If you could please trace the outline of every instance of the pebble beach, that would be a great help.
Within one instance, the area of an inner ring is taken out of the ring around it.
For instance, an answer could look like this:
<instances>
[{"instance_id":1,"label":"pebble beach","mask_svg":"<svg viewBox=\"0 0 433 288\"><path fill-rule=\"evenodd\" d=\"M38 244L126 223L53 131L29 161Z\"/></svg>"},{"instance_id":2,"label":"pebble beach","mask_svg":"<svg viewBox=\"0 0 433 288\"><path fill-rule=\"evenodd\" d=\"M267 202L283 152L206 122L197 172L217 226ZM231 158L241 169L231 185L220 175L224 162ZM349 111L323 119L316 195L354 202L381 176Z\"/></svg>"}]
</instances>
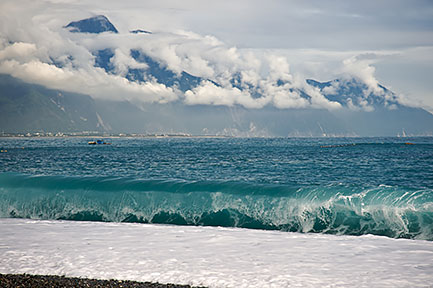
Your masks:
<instances>
[{"instance_id":1,"label":"pebble beach","mask_svg":"<svg viewBox=\"0 0 433 288\"><path fill-rule=\"evenodd\" d=\"M60 287L64 288L73 287L77 288L82 287L92 287L103 288L107 287L114 288L187 288L192 288L188 285L165 284L145 282L114 280L103 280L69 277L49 275L40 275L18 274L0 274L0 287L7 288L25 288L29 287L34 288L42 287L40 288L51 287L53 288Z\"/></svg>"}]
</instances>

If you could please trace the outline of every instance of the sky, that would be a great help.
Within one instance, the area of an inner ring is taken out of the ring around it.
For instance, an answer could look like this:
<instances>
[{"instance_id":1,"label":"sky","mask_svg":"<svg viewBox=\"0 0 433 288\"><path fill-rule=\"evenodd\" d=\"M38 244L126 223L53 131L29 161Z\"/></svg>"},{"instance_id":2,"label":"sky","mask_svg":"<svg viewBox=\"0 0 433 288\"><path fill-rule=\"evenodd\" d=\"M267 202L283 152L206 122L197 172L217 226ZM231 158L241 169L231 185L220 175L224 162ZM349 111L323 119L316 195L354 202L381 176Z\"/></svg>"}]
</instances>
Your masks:
<instances>
[{"instance_id":1,"label":"sky","mask_svg":"<svg viewBox=\"0 0 433 288\"><path fill-rule=\"evenodd\" d=\"M314 96L312 103L304 103L296 94L286 98L274 96L287 91L277 91L271 84L275 77L284 78L292 83L289 88L309 89L303 84L308 77L324 82L346 75L358 77L375 90L379 83L396 93L403 104L422 107L433 113L433 1L376 0L372 1L265 1L249 0L229 1L169 0L95 1L53 0L49 1L3 0L0 5L0 72L11 74L24 80L54 88L86 93L94 97L105 97L116 99L121 95L129 100L143 99L163 103L179 99L177 92L168 87L149 82L143 85L125 82L124 78L106 74L90 66L94 58L89 51L111 45L116 46L116 70L122 76L126 67L140 67L140 63L129 60L126 51L135 45L143 48L151 55L162 60L174 71L186 71L195 75L225 82L236 72L243 71L245 77L273 96L258 103L246 95L232 89L221 90L208 82L186 95L183 101L187 104L242 105L248 108L261 108L269 102L279 108L291 108L311 106L329 109L339 108L337 104L326 100L320 95ZM116 39L111 35L87 36L74 35L63 28L67 23L100 14L107 16L120 33ZM127 32L134 29L150 30L155 34L145 40L131 37ZM66 63L62 70L52 65L53 59ZM73 60L68 61L68 55L72 55Z\"/></svg>"}]
</instances>

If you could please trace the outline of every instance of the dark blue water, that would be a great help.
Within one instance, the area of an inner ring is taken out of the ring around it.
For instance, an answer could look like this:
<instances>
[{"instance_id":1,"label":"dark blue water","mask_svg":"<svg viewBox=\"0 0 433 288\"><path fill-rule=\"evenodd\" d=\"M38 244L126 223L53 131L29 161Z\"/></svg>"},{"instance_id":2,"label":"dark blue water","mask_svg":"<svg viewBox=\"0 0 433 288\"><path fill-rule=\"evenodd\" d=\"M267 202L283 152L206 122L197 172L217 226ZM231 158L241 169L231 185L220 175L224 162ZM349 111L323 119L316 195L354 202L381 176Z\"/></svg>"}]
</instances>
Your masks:
<instances>
[{"instance_id":1,"label":"dark blue water","mask_svg":"<svg viewBox=\"0 0 433 288\"><path fill-rule=\"evenodd\" d=\"M165 138L132 139L122 138L104 139L112 145L88 145L89 138L44 138L19 139L1 138L0 149L8 151L0 154L0 217L22 217L26 218L132 222L222 226L353 235L372 234L385 236L433 240L433 138L322 138L318 139L254 138Z\"/></svg>"}]
</instances>

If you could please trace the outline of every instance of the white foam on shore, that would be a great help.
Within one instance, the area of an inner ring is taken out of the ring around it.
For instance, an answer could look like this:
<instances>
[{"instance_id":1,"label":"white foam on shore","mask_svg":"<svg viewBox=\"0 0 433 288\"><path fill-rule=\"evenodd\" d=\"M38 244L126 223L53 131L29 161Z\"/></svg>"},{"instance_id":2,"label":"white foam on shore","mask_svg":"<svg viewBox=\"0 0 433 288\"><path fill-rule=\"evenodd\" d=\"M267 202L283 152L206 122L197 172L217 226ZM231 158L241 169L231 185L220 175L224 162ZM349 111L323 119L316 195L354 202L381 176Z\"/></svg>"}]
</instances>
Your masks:
<instances>
[{"instance_id":1,"label":"white foam on shore","mask_svg":"<svg viewBox=\"0 0 433 288\"><path fill-rule=\"evenodd\" d=\"M40 221L20 219L0 219L0 273L21 273L61 275L102 279L119 279L209 286L214 287L351 287L431 287L433 280L433 242L370 236L359 237L293 233L243 229L140 224L54 221Z\"/></svg>"}]
</instances>

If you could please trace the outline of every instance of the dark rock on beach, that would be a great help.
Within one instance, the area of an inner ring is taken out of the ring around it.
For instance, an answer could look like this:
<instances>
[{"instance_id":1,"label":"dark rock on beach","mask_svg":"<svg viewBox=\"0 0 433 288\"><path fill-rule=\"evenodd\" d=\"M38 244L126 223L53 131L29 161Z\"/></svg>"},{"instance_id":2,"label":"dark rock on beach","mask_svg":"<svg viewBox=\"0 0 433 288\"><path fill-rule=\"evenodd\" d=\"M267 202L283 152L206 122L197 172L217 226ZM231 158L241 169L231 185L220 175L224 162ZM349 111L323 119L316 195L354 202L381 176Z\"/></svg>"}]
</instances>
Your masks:
<instances>
[{"instance_id":1,"label":"dark rock on beach","mask_svg":"<svg viewBox=\"0 0 433 288\"><path fill-rule=\"evenodd\" d=\"M187 285L165 284L145 282L141 282L118 280L102 280L79 278L60 276L47 276L39 275L17 274L0 274L0 287L5 288L14 288L18 287L22 288L33 287L40 288L51 287L55 288L60 287L98 287L102 288L105 287L116 288L118 287L127 288L131 287L136 288L187 288L192 286Z\"/></svg>"}]
</instances>

